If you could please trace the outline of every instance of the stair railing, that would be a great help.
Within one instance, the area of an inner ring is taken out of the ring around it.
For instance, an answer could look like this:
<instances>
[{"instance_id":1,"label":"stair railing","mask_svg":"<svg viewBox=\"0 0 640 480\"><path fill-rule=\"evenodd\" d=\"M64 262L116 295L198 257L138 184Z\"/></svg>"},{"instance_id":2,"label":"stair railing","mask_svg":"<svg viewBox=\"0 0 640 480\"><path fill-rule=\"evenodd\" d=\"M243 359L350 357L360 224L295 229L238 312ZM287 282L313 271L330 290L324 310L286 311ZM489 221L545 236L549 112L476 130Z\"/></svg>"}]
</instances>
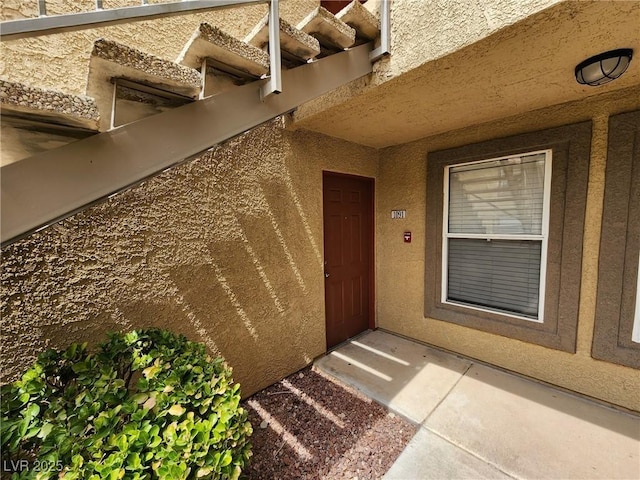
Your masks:
<instances>
[{"instance_id":1,"label":"stair railing","mask_svg":"<svg viewBox=\"0 0 640 480\"><path fill-rule=\"evenodd\" d=\"M185 0L178 2L155 4L148 4L148 0L142 0L139 6L103 9L103 0L95 0L95 11L84 12L47 16L46 0L38 0L39 17L0 22L0 37L3 41L36 36L44 35L144 20L148 20L153 18L184 14L207 10L269 2L269 38L270 76L260 92L263 100L273 94L282 93L279 15L279 0ZM390 52L390 0L382 0L380 13L381 21L381 31L380 46L370 53L370 60L374 62Z\"/></svg>"},{"instance_id":2,"label":"stair railing","mask_svg":"<svg viewBox=\"0 0 640 480\"><path fill-rule=\"evenodd\" d=\"M47 15L46 0L38 0L39 17L4 21L0 23L0 35L3 41L16 39L112 25L169 16L186 14L201 11L252 4L266 3L269 0L191 0L175 2L152 4L142 1L141 5L137 6L103 9L103 0L95 0L96 9L91 11L54 15Z\"/></svg>"},{"instance_id":3,"label":"stair railing","mask_svg":"<svg viewBox=\"0 0 640 480\"><path fill-rule=\"evenodd\" d=\"M20 161L0 167L0 190L2 209L0 234L2 247L100 201L109 196L138 184L164 170L193 158L212 146L289 111L310 100L372 72L372 63L389 52L390 16L390 0L381 0L381 45L374 50L370 42L320 60L322 69L310 64L282 72L280 68L279 15L278 0L270 0L269 41L271 76L263 81L249 83L225 94L203 99L154 116L38 154ZM2 22L0 26L4 39L7 25L15 38L35 36L64 31L69 25L71 29L91 28L96 22L90 22L87 15L98 15L102 24L112 22L114 17L101 14L127 10L128 20L119 17L118 22L149 18L149 13L130 15L132 9L162 7L163 15L167 16L167 7L186 7L172 12L264 2L269 0L199 0L168 4L158 4L49 17ZM31 22L56 20L54 31L51 23L35 24ZM287 92L282 92L282 80L287 84ZM90 153L91 162L80 161ZM71 23L71 15L79 20Z\"/></svg>"}]
</instances>

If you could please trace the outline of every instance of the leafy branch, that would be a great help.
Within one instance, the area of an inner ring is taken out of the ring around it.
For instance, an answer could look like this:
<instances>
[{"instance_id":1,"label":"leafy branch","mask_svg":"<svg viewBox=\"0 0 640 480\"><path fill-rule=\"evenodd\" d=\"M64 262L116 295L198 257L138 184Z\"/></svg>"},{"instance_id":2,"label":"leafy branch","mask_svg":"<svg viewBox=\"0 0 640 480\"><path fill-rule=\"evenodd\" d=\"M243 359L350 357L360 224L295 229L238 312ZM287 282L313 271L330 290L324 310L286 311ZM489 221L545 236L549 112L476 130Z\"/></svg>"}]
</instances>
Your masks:
<instances>
[{"instance_id":1,"label":"leafy branch","mask_svg":"<svg viewBox=\"0 0 640 480\"><path fill-rule=\"evenodd\" d=\"M0 443L3 465L17 465L16 460L26 460L50 467L44 470L29 469L13 473L12 479L85 479L96 480L107 478L143 479L238 478L251 455L249 440L252 430L240 402L239 385L233 383L230 371L222 359L213 359L208 356L203 345L159 328L110 334L108 341L100 345L96 353L89 353L86 344L74 344L63 351L49 350L40 355L35 364L15 383L1 387L1 404Z\"/></svg>"}]
</instances>

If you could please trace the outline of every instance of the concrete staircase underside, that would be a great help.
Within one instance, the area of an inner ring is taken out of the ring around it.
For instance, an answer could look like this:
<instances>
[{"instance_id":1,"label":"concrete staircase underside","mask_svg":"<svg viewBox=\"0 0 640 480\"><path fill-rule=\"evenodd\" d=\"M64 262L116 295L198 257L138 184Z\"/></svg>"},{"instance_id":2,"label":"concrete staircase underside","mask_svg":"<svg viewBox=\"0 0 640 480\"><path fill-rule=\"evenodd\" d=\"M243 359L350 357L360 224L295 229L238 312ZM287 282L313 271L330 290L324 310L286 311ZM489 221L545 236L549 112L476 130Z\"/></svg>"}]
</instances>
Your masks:
<instances>
[{"instance_id":1,"label":"concrete staircase underside","mask_svg":"<svg viewBox=\"0 0 640 480\"><path fill-rule=\"evenodd\" d=\"M63 218L101 199L129 187L174 165L181 163L214 145L294 109L301 104L371 72L372 66L369 57L372 45L365 44L300 67L283 72L283 92L262 102L260 98L260 89L265 80L251 83L123 126L28 158L2 167L1 188L2 215L1 220L2 242L13 241L43 226Z\"/></svg>"},{"instance_id":2,"label":"concrete staircase underside","mask_svg":"<svg viewBox=\"0 0 640 480\"><path fill-rule=\"evenodd\" d=\"M349 25L321 7L316 9L295 28L279 18L279 51L282 57L282 93L265 97L264 85L268 84L274 52L269 53L269 15L262 19L243 42L204 22L199 25L175 62L156 57L132 47L106 39L96 39L91 53L85 97L45 90L0 79L3 135L1 176L2 192L1 235L5 244L76 212L109 195L125 189L171 166L182 162L225 140L285 113L314 98L371 72L371 52L373 43L361 44L372 39L379 26L376 19L355 0L342 13Z\"/></svg>"}]
</instances>

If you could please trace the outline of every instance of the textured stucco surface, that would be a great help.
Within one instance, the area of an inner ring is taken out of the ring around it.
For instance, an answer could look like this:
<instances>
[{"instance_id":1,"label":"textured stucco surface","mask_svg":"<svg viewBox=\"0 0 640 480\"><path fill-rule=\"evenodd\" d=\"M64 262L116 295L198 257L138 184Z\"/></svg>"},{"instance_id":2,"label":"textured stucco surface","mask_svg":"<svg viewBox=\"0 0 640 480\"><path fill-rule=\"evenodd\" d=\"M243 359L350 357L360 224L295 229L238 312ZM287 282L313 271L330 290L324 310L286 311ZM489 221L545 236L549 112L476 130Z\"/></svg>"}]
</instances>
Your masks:
<instances>
[{"instance_id":1,"label":"textured stucco surface","mask_svg":"<svg viewBox=\"0 0 640 480\"><path fill-rule=\"evenodd\" d=\"M386 63L381 63L378 68L383 77L395 76L408 71L428 61L441 57L471 44L550 6L558 3L562 0L481 0L453 1L441 0L426 2L422 0L397 0L391 3L391 47L394 59ZM379 2L367 7L378 14Z\"/></svg>"},{"instance_id":2,"label":"textured stucco surface","mask_svg":"<svg viewBox=\"0 0 640 480\"><path fill-rule=\"evenodd\" d=\"M76 95L85 93L90 53L95 39L102 38L116 41L164 59L174 61L202 21L217 26L240 40L245 37L267 12L267 4L259 4L217 10L194 14L176 16L67 33L0 42L0 75L12 81L43 88L52 88ZM284 0L280 6L280 16L292 24L297 23L319 4L319 0ZM22 2L3 0L0 10L2 19L19 18L36 16L38 1ZM47 0L48 14L90 11L96 7L94 1ZM139 5L139 2L124 1L105 1L105 8Z\"/></svg>"},{"instance_id":3,"label":"textured stucco surface","mask_svg":"<svg viewBox=\"0 0 640 480\"><path fill-rule=\"evenodd\" d=\"M632 340L634 325L634 312L640 315L636 310L636 297L640 296L638 288L638 258L640 250L640 110L610 117L608 125L609 130L602 221L601 250L608 253L599 260L598 271L598 286L592 355L597 358L640 369L640 344Z\"/></svg>"},{"instance_id":4,"label":"textured stucco surface","mask_svg":"<svg viewBox=\"0 0 640 480\"><path fill-rule=\"evenodd\" d=\"M16 377L44 347L61 347L73 341L98 342L108 330L148 326L168 327L204 344L227 359L247 395L305 366L325 351L325 332L322 254L322 169L376 177L377 151L312 133L284 131L276 121L231 141L196 160L173 169L145 183L3 249L0 368L3 382Z\"/></svg>"},{"instance_id":5,"label":"textured stucco surface","mask_svg":"<svg viewBox=\"0 0 640 480\"><path fill-rule=\"evenodd\" d=\"M381 150L377 194L377 294L378 326L422 341L627 408L640 411L640 384L637 370L590 358L593 331L604 178L607 146L607 117L612 114L637 109L640 104L640 87L622 91L551 108L425 139L401 146ZM593 118L593 124L590 171L583 245L583 260L576 354L563 352L429 318L423 317L424 279L426 168L426 156L428 152L575 122ZM389 211L393 209L406 209L407 215L405 220L391 220ZM413 231L412 244L403 244L403 231Z\"/></svg>"},{"instance_id":6,"label":"textured stucco surface","mask_svg":"<svg viewBox=\"0 0 640 480\"><path fill-rule=\"evenodd\" d=\"M373 75L348 85L304 105L295 113L296 126L379 148L407 142L590 96L606 91L626 88L640 84L640 62L631 64L627 72L618 80L598 89L579 85L574 78L574 66L592 55L623 46L640 51L640 2L592 1L463 1L445 1L399 0L392 3L391 55L375 63Z\"/></svg>"},{"instance_id":7,"label":"textured stucco surface","mask_svg":"<svg viewBox=\"0 0 640 480\"><path fill-rule=\"evenodd\" d=\"M298 110L299 126L377 146L428 138L379 151L302 130L284 131L273 125L260 128L205 155L13 245L3 251L0 364L3 382L16 376L42 348L78 341L97 341L106 330L152 325L171 327L225 355L248 394L305 365L325 350L322 263L322 169L377 178L376 313L380 327L640 412L640 384L637 370L591 359L609 114L640 109L640 64L635 61L622 79L594 90L576 85L572 66L589 55L622 45L640 49L637 27L640 2L563 2L556 0L486 0L454 1L394 0L392 14L392 56L374 65L375 75L362 78ZM594 120L583 248L582 277L576 354L570 354L424 317L426 152L583 121ZM0 43L0 74L13 81L82 95L85 90L89 56L95 38L116 40L165 59L174 60L199 24L207 21L242 39L265 14L266 6L260 5L116 26ZM318 0L284 0L281 15L295 25L319 4ZM3 18L35 15L37 2L2 1ZM93 8L93 0L50 2L50 14ZM391 221L389 210L407 209L407 219ZM105 1L105 6L134 5L137 1ZM403 244L402 232L413 231L413 243ZM375 12L378 4L372 0L365 6Z\"/></svg>"}]
</instances>

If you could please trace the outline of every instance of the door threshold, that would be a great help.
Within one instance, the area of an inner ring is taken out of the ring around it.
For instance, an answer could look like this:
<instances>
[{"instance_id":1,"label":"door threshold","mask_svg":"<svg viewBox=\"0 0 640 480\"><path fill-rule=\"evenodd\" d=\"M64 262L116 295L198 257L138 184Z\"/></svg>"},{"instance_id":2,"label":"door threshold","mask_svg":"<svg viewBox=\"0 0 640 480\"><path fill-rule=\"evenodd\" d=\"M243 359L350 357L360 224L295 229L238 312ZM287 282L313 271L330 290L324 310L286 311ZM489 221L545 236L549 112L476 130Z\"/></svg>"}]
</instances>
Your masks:
<instances>
[{"instance_id":1,"label":"door threshold","mask_svg":"<svg viewBox=\"0 0 640 480\"><path fill-rule=\"evenodd\" d=\"M329 347L325 353L325 355L326 355L337 349L338 349L347 344L367 334L372 332L378 328L374 329L368 329L353 336L330 348Z\"/></svg>"}]
</instances>

